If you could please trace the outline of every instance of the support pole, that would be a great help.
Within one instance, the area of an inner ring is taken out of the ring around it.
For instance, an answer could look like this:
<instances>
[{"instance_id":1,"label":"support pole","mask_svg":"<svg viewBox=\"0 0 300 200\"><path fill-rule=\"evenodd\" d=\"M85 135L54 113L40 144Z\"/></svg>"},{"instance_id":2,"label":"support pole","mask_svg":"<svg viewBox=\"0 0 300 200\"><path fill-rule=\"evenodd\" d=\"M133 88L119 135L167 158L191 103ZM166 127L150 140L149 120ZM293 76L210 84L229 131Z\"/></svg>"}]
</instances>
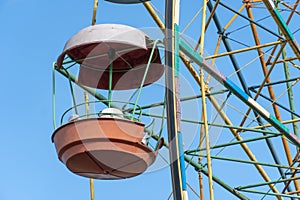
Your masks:
<instances>
[{"instance_id":1,"label":"support pole","mask_svg":"<svg viewBox=\"0 0 300 200\"><path fill-rule=\"evenodd\" d=\"M111 107L112 93L113 76L113 60L115 56L115 51L112 49L111 49L108 54L109 54L110 65L109 66L109 81L108 96L108 108L110 108Z\"/></svg>"},{"instance_id":2,"label":"support pole","mask_svg":"<svg viewBox=\"0 0 300 200\"><path fill-rule=\"evenodd\" d=\"M91 200L94 200L94 179L90 178L90 192Z\"/></svg>"},{"instance_id":3,"label":"support pole","mask_svg":"<svg viewBox=\"0 0 300 200\"><path fill-rule=\"evenodd\" d=\"M289 103L290 110L293 112L295 112L295 108L294 97L292 87L292 83L288 82L286 82L286 87L288 91ZM287 80L290 79L290 74L288 64L287 62L283 62L284 69L285 75L285 77ZM299 131L297 123L293 123L293 129L294 133L298 136L299 135ZM282 52L282 57L284 61L287 57L286 56L286 49L284 48ZM291 117L293 120L297 118L294 114L291 114Z\"/></svg>"},{"instance_id":4,"label":"support pole","mask_svg":"<svg viewBox=\"0 0 300 200\"><path fill-rule=\"evenodd\" d=\"M98 5L98 0L94 0L93 12L92 19L92 25L95 25L96 21L96 16ZM86 110L87 118L89 117L89 103L88 105L89 100L88 95L88 93L85 89L84 94L86 106ZM90 179L90 196L91 200L94 200L94 181L91 177Z\"/></svg>"},{"instance_id":5,"label":"support pole","mask_svg":"<svg viewBox=\"0 0 300 200\"><path fill-rule=\"evenodd\" d=\"M286 82L286 86L288 91L289 102L290 110L294 112L295 110L294 102L294 98L292 89L292 85L290 82ZM292 17L295 12L298 5L300 1L300 0L297 0L295 3L293 8L290 8L292 11L287 20L286 24L290 24L289 23ZM284 69L285 75L285 77L288 81L290 78L290 74L287 62L283 62ZM293 128L294 132L297 136L299 135L298 132L299 132L297 123L293 123ZM282 60L286 60L287 58L286 53L286 49L285 46L282 52ZM291 117L293 120L297 118L296 117L294 114L291 114Z\"/></svg>"},{"instance_id":6,"label":"support pole","mask_svg":"<svg viewBox=\"0 0 300 200\"><path fill-rule=\"evenodd\" d=\"M167 122L168 137L169 145L170 165L172 180L173 196L174 200L183 200L187 199L186 185L185 180L185 170L183 160L182 140L182 136L180 130L180 110L179 103L180 101L178 95L179 91L178 72L179 62L178 52L179 50L178 37L179 7L180 0L166 0L165 11L165 28L165 62L166 68L165 72L166 90L166 100Z\"/></svg>"},{"instance_id":7,"label":"support pole","mask_svg":"<svg viewBox=\"0 0 300 200\"><path fill-rule=\"evenodd\" d=\"M212 168L210 150L210 143L209 136L208 121L207 117L206 100L205 91L205 87L203 71L201 68L200 73L201 84L202 98L202 107L204 126L205 137L206 145L207 163L208 172L209 186L210 200L214 200L213 184L212 173Z\"/></svg>"},{"instance_id":8,"label":"support pole","mask_svg":"<svg viewBox=\"0 0 300 200\"><path fill-rule=\"evenodd\" d=\"M292 89L292 84L289 82L286 83L286 84L288 95L288 97L290 108L293 112L295 110L294 107L294 101ZM288 65L285 61L283 64L284 68L285 78L288 79L290 78L289 69ZM293 182L295 186L295 190L298 191L300 190L299 182L298 179L294 179ZM298 127L296 123L293 123L293 127L294 133L295 134L298 136ZM283 60L286 59L286 52L285 45L281 51ZM292 179L296 174L297 170L292 170L293 172ZM292 159L291 157L288 161L291 166L292 164ZM287 185L287 189L289 193L291 192L288 183ZM294 119L297 117L291 113L291 118ZM279 4L279 2L276 2L276 9L278 8ZM279 27L279 33L282 35L284 35L280 29ZM295 193L298 195L300 194L300 193ZM296 55L298 56L297 53Z\"/></svg>"},{"instance_id":9,"label":"support pole","mask_svg":"<svg viewBox=\"0 0 300 200\"><path fill-rule=\"evenodd\" d=\"M213 184L212 173L212 168L210 150L209 130L208 127L207 111L206 104L206 91L205 87L204 78L203 67L200 67L200 82L202 98L202 115L204 123L203 127L204 128L200 130L204 130L205 136L207 160L208 175L209 187L210 200L214 200ZM203 0L202 22L201 36L200 39L200 54L202 57L204 53L205 29L206 19L206 15L207 1Z\"/></svg>"}]
</instances>

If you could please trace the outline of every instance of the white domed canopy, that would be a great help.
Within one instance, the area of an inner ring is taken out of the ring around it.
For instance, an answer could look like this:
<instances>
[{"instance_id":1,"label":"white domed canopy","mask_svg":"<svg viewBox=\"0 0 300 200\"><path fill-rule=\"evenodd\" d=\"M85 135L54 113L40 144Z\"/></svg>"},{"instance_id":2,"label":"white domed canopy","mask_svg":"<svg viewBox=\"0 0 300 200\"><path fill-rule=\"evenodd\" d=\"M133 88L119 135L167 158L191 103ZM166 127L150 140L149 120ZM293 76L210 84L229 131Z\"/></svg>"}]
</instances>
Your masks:
<instances>
[{"instance_id":1,"label":"white domed canopy","mask_svg":"<svg viewBox=\"0 0 300 200\"><path fill-rule=\"evenodd\" d=\"M134 89L140 87L147 65L150 59L150 66L143 86L148 85L158 80L163 75L164 69L163 65L161 63L160 55L158 49L153 46L153 41L143 32L135 28L124 25L116 24L101 24L88 27L80 31L71 38L66 44L62 53L58 58L57 63L58 68L62 67L65 54L75 62L80 64L80 69L78 79L79 84L94 88L105 89L109 89L110 70L112 70L112 90L121 90ZM153 56L149 55L153 52Z\"/></svg>"}]
</instances>

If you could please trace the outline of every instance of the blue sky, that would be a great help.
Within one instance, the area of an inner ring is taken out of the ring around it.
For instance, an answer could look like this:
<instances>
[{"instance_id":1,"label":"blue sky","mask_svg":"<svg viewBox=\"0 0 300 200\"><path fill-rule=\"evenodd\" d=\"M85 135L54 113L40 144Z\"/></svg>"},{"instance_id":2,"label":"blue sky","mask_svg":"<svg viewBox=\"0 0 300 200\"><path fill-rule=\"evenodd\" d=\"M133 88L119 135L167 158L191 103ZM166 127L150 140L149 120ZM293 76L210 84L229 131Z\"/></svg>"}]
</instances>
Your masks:
<instances>
[{"instance_id":1,"label":"blue sky","mask_svg":"<svg viewBox=\"0 0 300 200\"><path fill-rule=\"evenodd\" d=\"M52 113L52 64L61 52L66 41L79 30L90 25L93 6L93 1L42 1L32 0L28 1L18 0L0 0L0 21L2 25L0 36L2 68L0 83L1 87L1 109L3 114L1 118L1 137L2 144L0 150L2 157L0 175L1 179L0 186L0 200L7 200L19 199L26 200L71 199L76 200L89 199L89 180L70 173L57 158L54 146L51 141L51 136L53 132ZM150 196L150 200L156 197L167 197L171 191L169 178L160 178L169 173L168 169L153 173L153 177L145 175L124 181L99 181L95 182L96 199L140 199L141 195ZM97 19L98 23L119 23L123 19L127 18L124 23L132 21L132 25L144 26L140 21L132 20L137 16L130 12L124 12L121 7L106 2L100 1ZM143 9L134 14L147 14ZM134 6L124 6L132 10ZM154 191L153 197L149 192Z\"/></svg>"},{"instance_id":2,"label":"blue sky","mask_svg":"<svg viewBox=\"0 0 300 200\"><path fill-rule=\"evenodd\" d=\"M66 41L79 30L90 25L93 6L93 1L82 1L78 0L72 1L51 0L46 1L30 0L0 0L0 22L2 26L0 34L1 75L0 84L1 98L0 102L1 118L0 138L2 142L0 149L2 160L0 169L0 200L12 200L16 199L25 200L51 200L55 199L74 200L89 199L89 180L75 175L68 171L62 163L58 161L54 146L51 141L51 136L54 130L52 120L52 64L60 54ZM149 173L125 180L117 181L95 181L95 199L167 199L171 192L171 181L168 168L164 167L159 170L153 170ZM100 0L97 16L97 23L120 23L140 28L156 26L142 5L117 5ZM184 25L198 9L189 4L183 4L181 9L186 11L182 19ZM199 35L199 26L188 30L186 34L195 40L199 39L194 35ZM197 175L189 177L189 183L197 189L198 185ZM216 199L232 197L221 189L216 195ZM59 87L67 87L67 82L57 73ZM232 66L219 66L226 75L230 75L232 70L227 69ZM247 75L247 81L251 84L261 82L252 77ZM158 9L164 12L163 4L153 0ZM206 51L212 52L214 45L207 45ZM69 104L70 96L61 95L61 99L65 98ZM222 165L215 165L215 170L222 170ZM251 173L244 174L245 178L251 179ZM245 64L248 60L239 59L239 63ZM62 102L58 109L64 108L66 102ZM247 70L253 74L252 64ZM226 168L224 173L232 172L230 168ZM190 199L197 199L191 193ZM222 16L231 16L226 12ZM232 120L239 122L239 117ZM274 39L266 37L266 41ZM236 75L231 78L236 81ZM233 155L231 151L224 152ZM188 171L194 171L191 166ZM194 89L194 82L190 86ZM238 169L238 165L231 168ZM191 77L185 76L189 81ZM221 188L215 184L216 189ZM256 153L261 150L255 149ZM295 31L294 24L292 26Z\"/></svg>"}]
</instances>

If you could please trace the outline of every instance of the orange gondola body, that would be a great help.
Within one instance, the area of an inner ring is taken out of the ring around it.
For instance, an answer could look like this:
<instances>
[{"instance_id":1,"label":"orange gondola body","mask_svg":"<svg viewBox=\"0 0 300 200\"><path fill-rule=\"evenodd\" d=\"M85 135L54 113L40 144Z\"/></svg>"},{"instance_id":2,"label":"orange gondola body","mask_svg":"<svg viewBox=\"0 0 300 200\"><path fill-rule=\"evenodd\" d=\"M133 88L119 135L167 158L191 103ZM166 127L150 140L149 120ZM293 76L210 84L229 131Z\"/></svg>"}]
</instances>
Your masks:
<instances>
[{"instance_id":1,"label":"orange gondola body","mask_svg":"<svg viewBox=\"0 0 300 200\"><path fill-rule=\"evenodd\" d=\"M132 177L142 173L156 160L157 150L155 152L142 142L145 124L120 116L116 116L115 113L109 113L98 117L88 118L80 118L72 120L56 129L52 136L52 140L55 145L59 160L65 164L69 170L78 175L91 178L100 179L120 179ZM164 68L161 62L158 49L152 46L151 41L148 36L141 31L124 25L112 24L102 24L88 27L82 30L75 35L67 42L63 51L57 61L57 67L61 70L66 55L72 60L80 65L78 80L78 84L98 89L109 89L108 80L111 76L112 90L126 90L140 87L151 52L154 56L150 62L150 66L142 86L146 86L151 84L160 78L164 72ZM122 111L115 109L118 112L122 114Z\"/></svg>"}]
</instances>

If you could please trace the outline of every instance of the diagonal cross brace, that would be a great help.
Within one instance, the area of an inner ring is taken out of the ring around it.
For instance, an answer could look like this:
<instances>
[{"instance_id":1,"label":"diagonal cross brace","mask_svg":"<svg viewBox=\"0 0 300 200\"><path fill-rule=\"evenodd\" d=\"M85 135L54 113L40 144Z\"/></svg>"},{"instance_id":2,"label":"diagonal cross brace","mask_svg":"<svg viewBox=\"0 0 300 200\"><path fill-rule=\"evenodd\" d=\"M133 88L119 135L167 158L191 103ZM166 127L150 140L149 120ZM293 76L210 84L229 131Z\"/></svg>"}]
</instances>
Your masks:
<instances>
[{"instance_id":1,"label":"diagonal cross brace","mask_svg":"<svg viewBox=\"0 0 300 200\"><path fill-rule=\"evenodd\" d=\"M300 49L298 44L292 33L283 19L278 10L275 6L273 1L271 0L262 0L268 10L278 26L278 27L283 34L285 38L291 47L299 61L300 61Z\"/></svg>"},{"instance_id":2,"label":"diagonal cross brace","mask_svg":"<svg viewBox=\"0 0 300 200\"><path fill-rule=\"evenodd\" d=\"M300 147L300 140L295 134L291 133L289 129L285 126L265 109L252 98L228 78L210 64L205 60L196 52L188 45L182 40L179 41L180 46L180 50L183 52L198 65L203 67L204 70L212 76L220 83L228 89L236 96L245 103L252 109L258 113L267 121L286 137L295 145L299 147Z\"/></svg>"}]
</instances>

